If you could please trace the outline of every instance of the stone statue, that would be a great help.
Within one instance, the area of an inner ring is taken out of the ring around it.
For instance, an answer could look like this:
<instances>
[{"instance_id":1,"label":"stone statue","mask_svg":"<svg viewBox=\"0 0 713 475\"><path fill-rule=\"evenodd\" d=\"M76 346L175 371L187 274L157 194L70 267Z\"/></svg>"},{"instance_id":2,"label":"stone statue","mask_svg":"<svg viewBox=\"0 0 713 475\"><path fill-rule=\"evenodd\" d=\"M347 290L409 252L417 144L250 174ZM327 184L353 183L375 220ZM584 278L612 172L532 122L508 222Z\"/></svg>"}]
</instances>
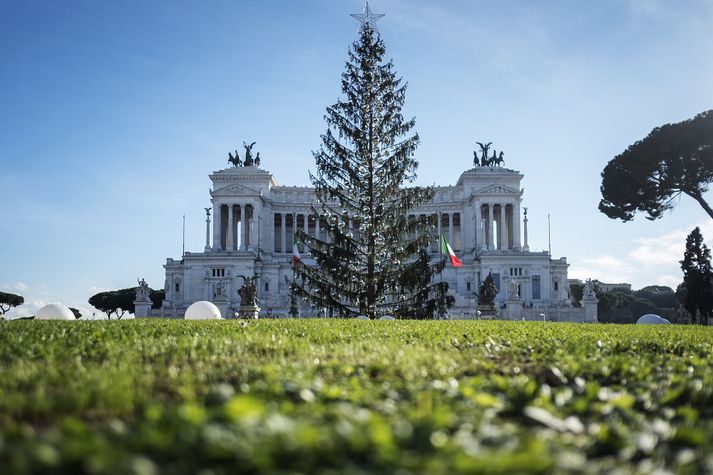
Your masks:
<instances>
[{"instance_id":1,"label":"stone statue","mask_svg":"<svg viewBox=\"0 0 713 475\"><path fill-rule=\"evenodd\" d=\"M489 163L488 154L490 147L492 144L492 142L485 144L478 142L475 143L479 145L479 146L481 150L481 163L480 161L481 166L487 166L491 165Z\"/></svg>"},{"instance_id":2,"label":"stone statue","mask_svg":"<svg viewBox=\"0 0 713 475\"><path fill-rule=\"evenodd\" d=\"M509 292L508 296L509 300L518 300L520 299L519 290L519 285L517 281L513 279L512 278L509 282L509 286L508 288Z\"/></svg>"},{"instance_id":3,"label":"stone statue","mask_svg":"<svg viewBox=\"0 0 713 475\"><path fill-rule=\"evenodd\" d=\"M237 150L228 153L228 161L235 167L241 167L239 166L249 167L253 166L258 167L260 166L260 155L259 151L253 159L252 149L256 142L252 142L249 146L246 142L242 142L245 150L244 160L241 160Z\"/></svg>"},{"instance_id":4,"label":"stone statue","mask_svg":"<svg viewBox=\"0 0 713 475\"><path fill-rule=\"evenodd\" d=\"M256 142L252 142L249 146L244 142L243 141L243 145L245 149L245 158L243 162L243 166L247 167L250 166L254 166L254 161L252 155L252 149Z\"/></svg>"},{"instance_id":5,"label":"stone statue","mask_svg":"<svg viewBox=\"0 0 713 475\"><path fill-rule=\"evenodd\" d=\"M256 291L257 293L256 282L256 276L250 277L240 276L244 281L244 285L237 291L241 299L240 306L256 306L257 304Z\"/></svg>"},{"instance_id":6,"label":"stone statue","mask_svg":"<svg viewBox=\"0 0 713 475\"><path fill-rule=\"evenodd\" d=\"M591 279L587 279L585 285L583 292L583 298L595 298L595 294L594 287L593 283Z\"/></svg>"},{"instance_id":7,"label":"stone statue","mask_svg":"<svg viewBox=\"0 0 713 475\"><path fill-rule=\"evenodd\" d=\"M495 160L494 162L496 166L501 166L504 162L504 153L501 151L498 156Z\"/></svg>"},{"instance_id":8,"label":"stone statue","mask_svg":"<svg viewBox=\"0 0 713 475\"><path fill-rule=\"evenodd\" d=\"M491 156L488 161L489 165L492 166L497 164L497 154L496 150L493 150L493 152Z\"/></svg>"},{"instance_id":9,"label":"stone statue","mask_svg":"<svg viewBox=\"0 0 713 475\"><path fill-rule=\"evenodd\" d=\"M208 207L203 209L206 211L206 216L209 217L210 217L211 210L212 209Z\"/></svg>"},{"instance_id":10,"label":"stone statue","mask_svg":"<svg viewBox=\"0 0 713 475\"><path fill-rule=\"evenodd\" d=\"M229 157L228 161L235 167L238 167L242 165L242 163L237 151L236 149L234 153L234 157L229 151Z\"/></svg>"},{"instance_id":11,"label":"stone statue","mask_svg":"<svg viewBox=\"0 0 713 475\"><path fill-rule=\"evenodd\" d=\"M213 296L214 300L219 301L225 300L226 298L225 286L224 282L218 282L214 285Z\"/></svg>"},{"instance_id":12,"label":"stone statue","mask_svg":"<svg viewBox=\"0 0 713 475\"><path fill-rule=\"evenodd\" d=\"M478 301L479 305L492 306L498 291L494 283L494 280L490 272L485 279L480 285L478 291Z\"/></svg>"},{"instance_id":13,"label":"stone statue","mask_svg":"<svg viewBox=\"0 0 713 475\"><path fill-rule=\"evenodd\" d=\"M137 277L138 286L136 289L136 301L150 301L150 289L144 278L139 280Z\"/></svg>"}]
</instances>

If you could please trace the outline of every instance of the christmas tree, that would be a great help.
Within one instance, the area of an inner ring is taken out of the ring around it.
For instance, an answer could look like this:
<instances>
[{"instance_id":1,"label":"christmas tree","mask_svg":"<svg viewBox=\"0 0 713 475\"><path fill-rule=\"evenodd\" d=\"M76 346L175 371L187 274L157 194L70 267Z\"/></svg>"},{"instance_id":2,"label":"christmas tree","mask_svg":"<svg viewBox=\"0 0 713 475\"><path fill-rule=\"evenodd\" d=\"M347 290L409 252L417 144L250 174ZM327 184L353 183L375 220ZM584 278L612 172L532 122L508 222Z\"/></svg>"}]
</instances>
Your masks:
<instances>
[{"instance_id":1,"label":"christmas tree","mask_svg":"<svg viewBox=\"0 0 713 475\"><path fill-rule=\"evenodd\" d=\"M353 15L362 22L358 39L350 48L341 83L343 97L326 110L325 120L327 125L319 150L314 153L317 171L309 175L315 188L317 201L313 209L323 233L316 237L299 230L298 237L316 264L310 266L303 260L296 263L292 288L295 294L310 301L313 306L329 310L330 315L347 317L362 314L373 318L389 312L400 318L429 318L443 313L454 299L446 295L448 285L435 277L443 270L444 260L433 262L424 249L435 240L434 223L429 216L409 216L409 211L432 199L432 189L405 185L414 181L418 163L413 157L420 139L414 131L415 119L405 120L401 112L405 99L406 86L395 74L392 61L384 62L384 44L373 24L381 15L371 15L367 4L364 15Z\"/></svg>"}]
</instances>

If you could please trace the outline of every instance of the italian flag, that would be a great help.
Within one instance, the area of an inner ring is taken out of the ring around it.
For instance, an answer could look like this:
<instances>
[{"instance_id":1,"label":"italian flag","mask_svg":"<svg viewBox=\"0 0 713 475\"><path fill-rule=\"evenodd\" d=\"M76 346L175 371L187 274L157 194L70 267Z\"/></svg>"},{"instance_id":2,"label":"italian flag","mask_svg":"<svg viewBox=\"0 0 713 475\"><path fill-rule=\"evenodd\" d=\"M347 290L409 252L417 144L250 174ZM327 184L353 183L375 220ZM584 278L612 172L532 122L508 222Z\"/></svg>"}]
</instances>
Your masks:
<instances>
[{"instance_id":1,"label":"italian flag","mask_svg":"<svg viewBox=\"0 0 713 475\"><path fill-rule=\"evenodd\" d=\"M452 248L443 235L440 235L440 248L442 255L449 255L450 263L455 267L461 267L462 263L456 256Z\"/></svg>"},{"instance_id":2,"label":"italian flag","mask_svg":"<svg viewBox=\"0 0 713 475\"><path fill-rule=\"evenodd\" d=\"M298 247L300 243L299 236L298 232L295 232L294 235L293 248L293 252L291 260L293 267L297 267L300 262L301 262L301 258Z\"/></svg>"}]
</instances>

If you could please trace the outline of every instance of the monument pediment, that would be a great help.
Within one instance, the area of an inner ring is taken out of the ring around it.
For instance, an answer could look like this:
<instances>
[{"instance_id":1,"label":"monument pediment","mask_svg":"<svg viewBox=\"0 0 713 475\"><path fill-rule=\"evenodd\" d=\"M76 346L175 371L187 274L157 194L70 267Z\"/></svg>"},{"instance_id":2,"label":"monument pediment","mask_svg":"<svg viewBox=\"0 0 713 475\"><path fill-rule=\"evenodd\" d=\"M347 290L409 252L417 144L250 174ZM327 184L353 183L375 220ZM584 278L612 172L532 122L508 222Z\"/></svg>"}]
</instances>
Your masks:
<instances>
[{"instance_id":1,"label":"monument pediment","mask_svg":"<svg viewBox=\"0 0 713 475\"><path fill-rule=\"evenodd\" d=\"M476 194L481 195L506 195L519 196L521 191L505 185L499 184L491 184L480 189L476 191Z\"/></svg>"},{"instance_id":2,"label":"monument pediment","mask_svg":"<svg viewBox=\"0 0 713 475\"><path fill-rule=\"evenodd\" d=\"M239 184L232 184L216 190L211 192L211 196L252 196L261 195L262 193L260 189L255 189Z\"/></svg>"}]
</instances>

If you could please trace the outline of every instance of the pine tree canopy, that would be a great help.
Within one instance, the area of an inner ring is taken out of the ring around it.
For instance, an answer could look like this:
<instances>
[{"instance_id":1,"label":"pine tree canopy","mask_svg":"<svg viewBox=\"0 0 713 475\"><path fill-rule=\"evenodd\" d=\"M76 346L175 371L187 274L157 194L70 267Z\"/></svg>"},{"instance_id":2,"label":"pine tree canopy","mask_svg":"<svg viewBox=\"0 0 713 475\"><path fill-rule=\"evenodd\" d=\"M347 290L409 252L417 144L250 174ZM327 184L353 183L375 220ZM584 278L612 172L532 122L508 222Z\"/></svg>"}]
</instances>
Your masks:
<instances>
[{"instance_id":1,"label":"pine tree canopy","mask_svg":"<svg viewBox=\"0 0 713 475\"><path fill-rule=\"evenodd\" d=\"M397 78L391 61L384 61L385 47L377 31L368 22L361 27L358 40L351 46L341 82L342 97L325 111L327 130L321 137L321 146L314 154L317 172L309 174L316 191L316 203L312 211L319 217L320 237L308 235L303 229L299 231L301 240L314 260L314 266L303 262L296 266L293 291L316 307L324 308L343 316L362 314L374 317L388 312L403 318L429 318L437 310L442 311L453 299L446 297L447 284L434 282L434 277L443 269L443 262L432 263L424 249L435 239L434 223L426 216L409 219L409 210L432 199L432 188L402 186L415 180L418 163L413 156L419 142L418 134L413 131L415 119L405 119L401 112L405 101L406 84Z\"/></svg>"},{"instance_id":2,"label":"pine tree canopy","mask_svg":"<svg viewBox=\"0 0 713 475\"><path fill-rule=\"evenodd\" d=\"M665 210L673 209L682 193L696 200L712 219L713 210L704 197L713 181L713 110L709 110L683 122L663 125L652 130L647 137L633 144L607 164L602 173L601 198L599 210L611 218L629 222L637 212L645 212L650 220L659 219Z\"/></svg>"},{"instance_id":3,"label":"pine tree canopy","mask_svg":"<svg viewBox=\"0 0 713 475\"><path fill-rule=\"evenodd\" d=\"M2 318L6 312L10 310L10 308L19 306L24 304L24 297L16 294L10 293L0 292L0 318Z\"/></svg>"}]
</instances>

